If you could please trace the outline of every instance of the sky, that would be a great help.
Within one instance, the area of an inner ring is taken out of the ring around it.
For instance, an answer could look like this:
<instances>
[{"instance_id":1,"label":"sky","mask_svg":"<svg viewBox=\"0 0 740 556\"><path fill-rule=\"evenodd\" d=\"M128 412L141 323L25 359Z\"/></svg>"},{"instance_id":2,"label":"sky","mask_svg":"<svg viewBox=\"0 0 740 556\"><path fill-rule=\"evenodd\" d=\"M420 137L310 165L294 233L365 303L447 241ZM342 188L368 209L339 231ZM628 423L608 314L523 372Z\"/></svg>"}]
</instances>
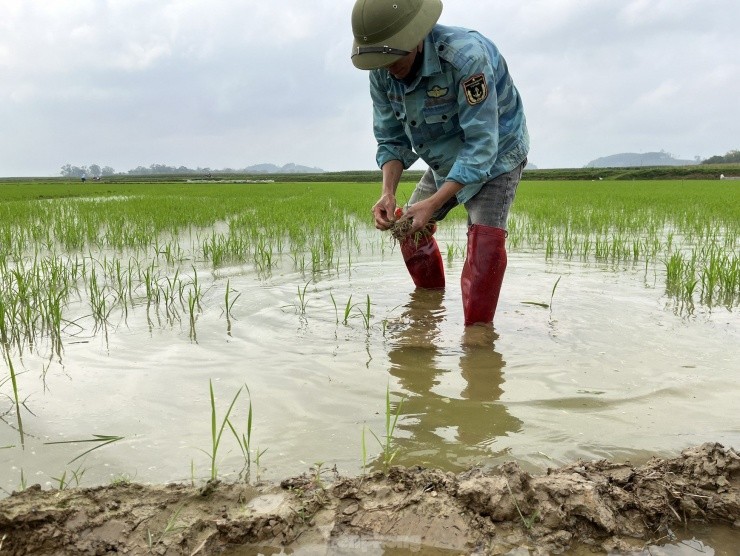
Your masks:
<instances>
[{"instance_id":1,"label":"sky","mask_svg":"<svg viewBox=\"0 0 740 556\"><path fill-rule=\"evenodd\" d=\"M221 169L268 163L295 163L331 171L376 169L367 72L355 68L350 61L352 38L350 17L354 0L0 0L0 176L58 176L64 164L110 166L118 172L154 164ZM440 24L472 28L491 38L505 57L524 104L531 140L530 162L541 168L582 167L593 159L621 152L665 151L681 159L706 158L740 148L740 1L731 0L445 0Z\"/></svg>"}]
</instances>

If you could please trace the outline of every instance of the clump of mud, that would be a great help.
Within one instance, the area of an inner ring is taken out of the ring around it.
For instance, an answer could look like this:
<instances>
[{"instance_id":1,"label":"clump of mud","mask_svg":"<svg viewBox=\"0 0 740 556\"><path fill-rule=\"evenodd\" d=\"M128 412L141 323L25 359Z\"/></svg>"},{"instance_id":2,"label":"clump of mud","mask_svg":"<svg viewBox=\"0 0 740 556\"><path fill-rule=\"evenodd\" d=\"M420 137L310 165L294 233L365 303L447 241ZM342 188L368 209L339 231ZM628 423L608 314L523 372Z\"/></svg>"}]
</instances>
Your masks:
<instances>
[{"instance_id":1,"label":"clump of mud","mask_svg":"<svg viewBox=\"0 0 740 556\"><path fill-rule=\"evenodd\" d=\"M202 489L182 485L146 486L133 484L61 491L42 491L38 485L0 501L0 553L9 555L94 554L243 554L246 546L270 552L305 549L317 553L352 553L377 543L398 541L415 550L445 549L467 554L503 554L522 546L535 555L562 553L572 546L585 544L600 553L638 550L662 538L669 527L694 522L723 523L740 529L740 455L718 444L707 444L687 450L675 459L653 459L640 467L606 461L578 462L534 477L512 462L493 469L477 468L458 474L420 468L393 467L387 472L352 478L335 477L329 485L316 473L285 480L280 485L208 484Z\"/></svg>"}]
</instances>

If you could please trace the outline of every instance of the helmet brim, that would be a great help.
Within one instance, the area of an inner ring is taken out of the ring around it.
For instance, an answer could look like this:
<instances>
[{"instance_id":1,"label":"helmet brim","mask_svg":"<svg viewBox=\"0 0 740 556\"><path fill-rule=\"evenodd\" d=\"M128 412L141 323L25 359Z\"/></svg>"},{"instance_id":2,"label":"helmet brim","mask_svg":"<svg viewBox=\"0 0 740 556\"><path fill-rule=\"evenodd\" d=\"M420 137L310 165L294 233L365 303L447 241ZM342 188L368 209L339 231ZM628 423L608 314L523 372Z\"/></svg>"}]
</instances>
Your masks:
<instances>
[{"instance_id":1,"label":"helmet brim","mask_svg":"<svg viewBox=\"0 0 740 556\"><path fill-rule=\"evenodd\" d=\"M357 54L358 48L371 47L387 47L410 52L417 48L418 44L427 36L437 22L442 12L442 0L426 0L417 14L404 28L394 35L380 43L367 43L354 40L352 54L352 63L357 69L370 70L388 66L403 58L403 55L375 52Z\"/></svg>"}]
</instances>

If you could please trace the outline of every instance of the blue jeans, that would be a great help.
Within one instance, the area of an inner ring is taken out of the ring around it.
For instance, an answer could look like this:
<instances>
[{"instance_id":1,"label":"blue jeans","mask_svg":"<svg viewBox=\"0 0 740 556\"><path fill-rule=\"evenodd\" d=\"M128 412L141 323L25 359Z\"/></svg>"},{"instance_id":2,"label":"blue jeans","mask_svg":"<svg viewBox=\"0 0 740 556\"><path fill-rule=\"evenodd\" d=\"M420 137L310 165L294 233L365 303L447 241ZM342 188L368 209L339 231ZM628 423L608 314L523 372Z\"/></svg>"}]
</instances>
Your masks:
<instances>
[{"instance_id":1,"label":"blue jeans","mask_svg":"<svg viewBox=\"0 0 740 556\"><path fill-rule=\"evenodd\" d=\"M508 214L524 169L526 161L509 173L500 175L485 184L479 192L463 205L468 214L468 226L476 224L506 229ZM428 169L421 178L412 194L408 204L410 205L432 196L437 190L432 171ZM459 204L457 198L453 196L432 216L432 220L439 221L444 219L449 212Z\"/></svg>"}]
</instances>

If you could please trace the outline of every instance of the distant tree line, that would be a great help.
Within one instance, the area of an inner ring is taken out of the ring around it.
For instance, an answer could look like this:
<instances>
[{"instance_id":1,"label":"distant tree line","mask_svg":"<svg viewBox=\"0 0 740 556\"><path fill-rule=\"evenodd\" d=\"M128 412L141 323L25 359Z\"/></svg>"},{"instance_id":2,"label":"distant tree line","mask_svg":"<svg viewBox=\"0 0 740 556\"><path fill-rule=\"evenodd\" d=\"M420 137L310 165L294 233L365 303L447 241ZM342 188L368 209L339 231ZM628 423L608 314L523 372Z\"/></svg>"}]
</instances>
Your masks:
<instances>
[{"instance_id":1,"label":"distant tree line","mask_svg":"<svg viewBox=\"0 0 740 556\"><path fill-rule=\"evenodd\" d=\"M148 167L139 166L128 171L127 174L132 175L154 175L177 174L196 174L200 175L209 174L213 171L209 168L199 168L193 169L182 166L176 167L163 164L153 164ZM221 170L221 172L233 172L233 170L227 169L225 170Z\"/></svg>"},{"instance_id":2,"label":"distant tree line","mask_svg":"<svg viewBox=\"0 0 740 556\"><path fill-rule=\"evenodd\" d=\"M61 175L64 177L72 177L76 178L87 177L98 177L113 176L116 172L112 167L108 166L101 167L96 164L92 164L89 166L76 166L69 164L64 164L61 169Z\"/></svg>"},{"instance_id":3,"label":"distant tree line","mask_svg":"<svg viewBox=\"0 0 740 556\"><path fill-rule=\"evenodd\" d=\"M719 155L713 156L707 159L702 161L702 164L713 164L736 163L740 163L740 150L732 150L723 155L724 156Z\"/></svg>"},{"instance_id":4,"label":"distant tree line","mask_svg":"<svg viewBox=\"0 0 740 556\"><path fill-rule=\"evenodd\" d=\"M197 175L209 174L213 171L209 168L203 168L191 169L184 166L177 167L160 164L153 164L148 167L139 166L126 172L116 172L112 167L108 166L102 167L96 164L78 166L66 164L61 167L61 176L71 178L94 177L104 177L118 175L153 175L176 174L199 174ZM234 170L226 169L218 172L234 172Z\"/></svg>"}]
</instances>

